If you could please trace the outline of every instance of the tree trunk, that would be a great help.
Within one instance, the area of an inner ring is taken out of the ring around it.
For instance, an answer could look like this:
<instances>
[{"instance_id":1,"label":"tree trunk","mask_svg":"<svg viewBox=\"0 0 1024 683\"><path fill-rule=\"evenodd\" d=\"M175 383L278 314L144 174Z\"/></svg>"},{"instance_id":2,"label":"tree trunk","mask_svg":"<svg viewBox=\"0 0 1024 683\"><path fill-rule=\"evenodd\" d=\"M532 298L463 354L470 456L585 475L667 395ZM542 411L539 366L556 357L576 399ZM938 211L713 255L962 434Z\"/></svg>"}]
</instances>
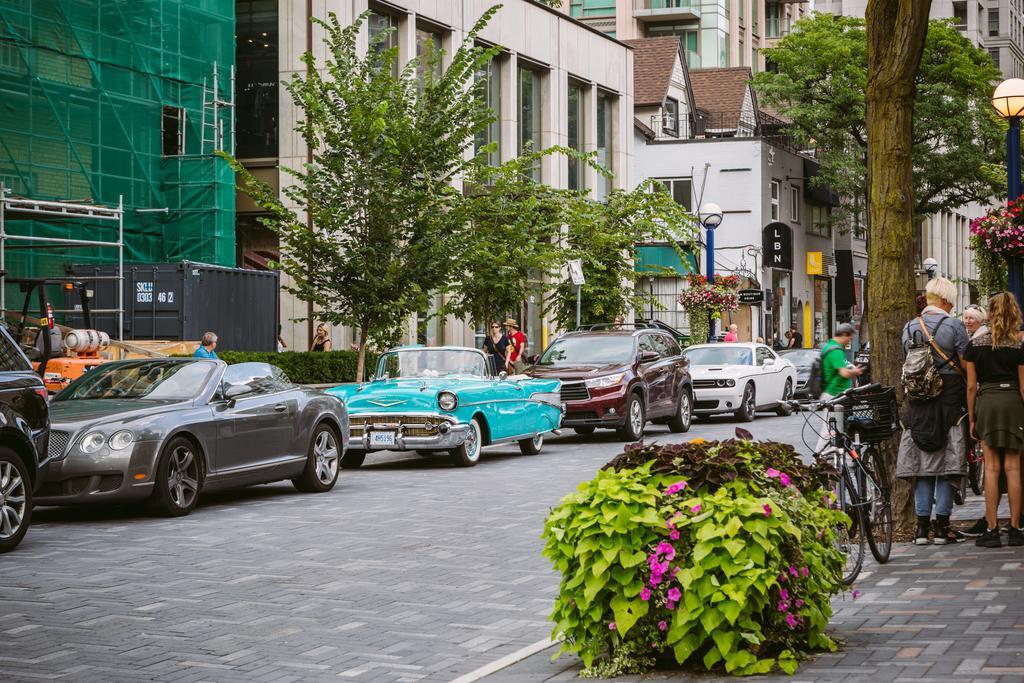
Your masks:
<instances>
[{"instance_id":1,"label":"tree trunk","mask_svg":"<svg viewBox=\"0 0 1024 683\"><path fill-rule=\"evenodd\" d=\"M886 385L899 386L903 350L899 332L913 314L915 294L912 153L914 82L925 44L931 0L869 0L866 11L868 68L866 92L866 121L868 149L868 293L871 298L868 314L869 328L872 332L872 379ZM905 532L913 522L912 494L907 484L898 481L892 496L896 530ZM891 474L895 471L896 445L890 442L884 450Z\"/></svg>"},{"instance_id":2,"label":"tree trunk","mask_svg":"<svg viewBox=\"0 0 1024 683\"><path fill-rule=\"evenodd\" d=\"M367 326L361 325L359 329L358 354L356 377L356 382L363 382L364 378L366 353L366 347L368 335L368 331Z\"/></svg>"}]
</instances>

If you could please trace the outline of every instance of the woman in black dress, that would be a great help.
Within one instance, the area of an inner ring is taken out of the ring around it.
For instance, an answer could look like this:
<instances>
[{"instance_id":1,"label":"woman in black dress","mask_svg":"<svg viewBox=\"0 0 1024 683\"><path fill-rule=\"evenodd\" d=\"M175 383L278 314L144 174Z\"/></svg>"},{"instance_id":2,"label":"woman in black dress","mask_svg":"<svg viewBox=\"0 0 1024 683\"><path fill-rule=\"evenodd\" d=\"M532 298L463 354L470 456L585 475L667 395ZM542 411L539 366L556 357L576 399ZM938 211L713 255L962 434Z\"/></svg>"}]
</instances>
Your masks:
<instances>
[{"instance_id":1,"label":"woman in black dress","mask_svg":"<svg viewBox=\"0 0 1024 683\"><path fill-rule=\"evenodd\" d=\"M501 324L497 321L493 321L490 326L490 332L484 341L484 351L493 359L496 373L507 372L506 361L506 350L510 344L508 337L503 333Z\"/></svg>"},{"instance_id":2,"label":"woman in black dress","mask_svg":"<svg viewBox=\"0 0 1024 683\"><path fill-rule=\"evenodd\" d=\"M1001 497L999 481L1001 471L1005 471L1010 510L1009 546L1024 546L1024 535L1019 528L1022 488L1020 472L1021 452L1024 448L1024 347L1020 335L1022 315L1014 296L1004 292L991 297L989 311L989 331L971 340L964 357L967 374L968 409L972 436L982 441L985 469L985 495L987 530L975 543L982 547L998 547L1002 545L997 519L997 512Z\"/></svg>"}]
</instances>

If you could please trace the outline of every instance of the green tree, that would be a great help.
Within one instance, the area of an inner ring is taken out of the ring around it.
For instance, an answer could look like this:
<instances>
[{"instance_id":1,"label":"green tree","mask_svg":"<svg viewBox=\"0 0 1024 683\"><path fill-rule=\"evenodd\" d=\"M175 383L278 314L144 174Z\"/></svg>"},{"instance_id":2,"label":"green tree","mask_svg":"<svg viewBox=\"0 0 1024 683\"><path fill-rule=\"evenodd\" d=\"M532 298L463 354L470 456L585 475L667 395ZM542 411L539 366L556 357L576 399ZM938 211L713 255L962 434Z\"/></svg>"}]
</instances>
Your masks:
<instances>
[{"instance_id":1,"label":"green tree","mask_svg":"<svg viewBox=\"0 0 1024 683\"><path fill-rule=\"evenodd\" d=\"M1000 170L1003 158L1002 131L1006 129L990 109L991 85L1001 77L988 54L965 38L946 20L929 21L924 49L913 83L915 90L912 147L914 216L919 218L973 201L984 201L998 193L1005 178ZM796 23L792 32L764 53L778 68L777 72L761 72L754 77L754 85L762 100L771 104L793 122L790 130L802 143L816 146L822 167L816 181L830 186L846 197L862 197L867 195L867 154L866 95L868 76L868 38L864 19L817 13Z\"/></svg>"},{"instance_id":2,"label":"green tree","mask_svg":"<svg viewBox=\"0 0 1024 683\"><path fill-rule=\"evenodd\" d=\"M636 245L644 243L666 243L679 251L681 256L694 247L696 240L696 223L692 215L676 202L660 183L649 181L628 192L617 190L610 193L605 203L595 202L581 195L567 209L566 221L568 228L565 247L562 251L564 261L581 259L586 280L582 288L581 323L609 322L617 314L660 304L636 288L638 280L649 275L636 273L633 266ZM565 329L574 329L576 319L576 288L569 279L563 279L552 288L549 305L559 326Z\"/></svg>"},{"instance_id":3,"label":"green tree","mask_svg":"<svg viewBox=\"0 0 1024 683\"><path fill-rule=\"evenodd\" d=\"M320 319L357 328L359 356L357 378L363 378L367 342L391 340L397 327L413 313L426 308L430 293L444 287L454 275L465 228L459 208L463 196L452 183L473 163L464 152L475 133L494 119L472 90L474 74L497 54L497 48L478 47L475 39L496 10L494 6L480 18L443 71L439 68L441 55L427 52L422 70L415 59L396 73L390 68L398 57L396 49L384 49L387 36L380 36L365 55L356 46L365 13L352 26L342 27L333 13L318 23L325 32L326 57L321 63L309 52L302 57L307 72L293 76L286 89L305 117L296 128L312 151L312 162L299 169L285 169L297 182L282 189L284 201L234 161L233 165L256 203L270 214L263 222L281 238L280 269L289 279L288 291L317 306Z\"/></svg>"}]
</instances>

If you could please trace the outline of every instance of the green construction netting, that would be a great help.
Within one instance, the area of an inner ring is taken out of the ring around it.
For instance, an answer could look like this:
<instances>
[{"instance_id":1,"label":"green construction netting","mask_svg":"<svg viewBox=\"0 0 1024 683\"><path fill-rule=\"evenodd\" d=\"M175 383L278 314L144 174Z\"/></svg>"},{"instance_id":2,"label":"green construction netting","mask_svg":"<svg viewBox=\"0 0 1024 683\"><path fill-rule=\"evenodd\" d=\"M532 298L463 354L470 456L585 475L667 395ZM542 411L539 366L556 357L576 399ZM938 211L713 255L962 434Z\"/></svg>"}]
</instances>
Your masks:
<instances>
[{"instance_id":1,"label":"green construction netting","mask_svg":"<svg viewBox=\"0 0 1024 683\"><path fill-rule=\"evenodd\" d=\"M231 110L223 106L215 123L213 106L204 106L204 79L211 90L216 63L221 99L230 99L230 75L234 60L235 0L0 0L0 181L16 195L37 199L78 201L114 206L124 196L125 263L188 260L234 266L234 178L225 163L212 155L215 147L230 146ZM14 277L60 276L69 263L117 263L116 248L8 249L7 272ZM17 219L13 214L6 222L8 233L116 240L116 224ZM217 143L214 130L223 130L223 145Z\"/></svg>"}]
</instances>

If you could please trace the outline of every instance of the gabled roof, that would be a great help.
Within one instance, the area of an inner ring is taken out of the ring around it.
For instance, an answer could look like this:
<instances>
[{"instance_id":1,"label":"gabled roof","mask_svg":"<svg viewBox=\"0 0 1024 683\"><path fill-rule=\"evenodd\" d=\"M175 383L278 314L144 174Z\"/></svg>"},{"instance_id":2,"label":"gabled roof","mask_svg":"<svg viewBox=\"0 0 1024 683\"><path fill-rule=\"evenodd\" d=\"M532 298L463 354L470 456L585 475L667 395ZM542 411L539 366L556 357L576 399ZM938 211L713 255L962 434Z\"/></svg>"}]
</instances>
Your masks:
<instances>
[{"instance_id":1,"label":"gabled roof","mask_svg":"<svg viewBox=\"0 0 1024 683\"><path fill-rule=\"evenodd\" d=\"M677 37L666 36L651 38L622 41L634 49L634 106L661 106L667 94L676 61L679 57L680 43Z\"/></svg>"},{"instance_id":2,"label":"gabled roof","mask_svg":"<svg viewBox=\"0 0 1024 683\"><path fill-rule=\"evenodd\" d=\"M755 94L749 85L752 75L749 67L729 67L721 68L694 69L689 71L690 81L697 107L709 113L711 125L716 128L734 127L738 124L747 92L751 94L754 111L758 110Z\"/></svg>"}]
</instances>

